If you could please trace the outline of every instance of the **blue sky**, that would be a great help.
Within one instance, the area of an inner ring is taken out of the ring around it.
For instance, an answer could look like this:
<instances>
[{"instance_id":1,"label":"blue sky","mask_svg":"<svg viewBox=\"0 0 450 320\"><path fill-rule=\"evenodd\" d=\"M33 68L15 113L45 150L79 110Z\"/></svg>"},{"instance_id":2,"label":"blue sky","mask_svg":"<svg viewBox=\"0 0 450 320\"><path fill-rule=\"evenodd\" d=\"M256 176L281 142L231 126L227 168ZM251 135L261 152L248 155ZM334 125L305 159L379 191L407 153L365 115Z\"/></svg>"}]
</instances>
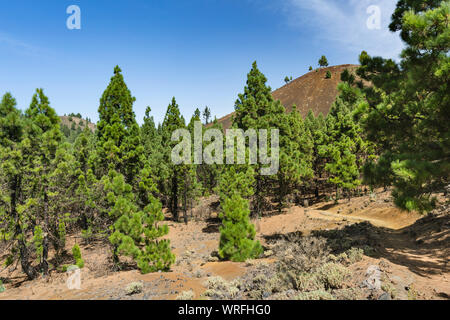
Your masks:
<instances>
[{"instance_id":1,"label":"blue sky","mask_svg":"<svg viewBox=\"0 0 450 320\"><path fill-rule=\"evenodd\" d=\"M296 78L307 72L309 65L315 67L320 56L325 53L331 65L355 63L361 50L367 50L369 54L397 58L402 46L398 36L386 30L397 0L156 0L80 0L18 0L12 1L0 0L0 94L10 91L17 98L19 109L27 108L35 89L42 86L58 114L77 112L96 121L99 98L109 82L115 64L121 67L128 87L137 99L134 108L138 122L142 122L146 105L151 107L156 121L162 121L171 96L175 96L185 117L189 119L196 107L204 108L207 104L218 118L233 111L237 94L242 91L252 62L256 59L262 72L267 76L269 84L273 89L280 88L286 75ZM81 30L68 30L66 7L77 4L81 10ZM366 10L371 5L379 6L381 14L381 30L371 30L365 25L369 15Z\"/></svg>"}]
</instances>

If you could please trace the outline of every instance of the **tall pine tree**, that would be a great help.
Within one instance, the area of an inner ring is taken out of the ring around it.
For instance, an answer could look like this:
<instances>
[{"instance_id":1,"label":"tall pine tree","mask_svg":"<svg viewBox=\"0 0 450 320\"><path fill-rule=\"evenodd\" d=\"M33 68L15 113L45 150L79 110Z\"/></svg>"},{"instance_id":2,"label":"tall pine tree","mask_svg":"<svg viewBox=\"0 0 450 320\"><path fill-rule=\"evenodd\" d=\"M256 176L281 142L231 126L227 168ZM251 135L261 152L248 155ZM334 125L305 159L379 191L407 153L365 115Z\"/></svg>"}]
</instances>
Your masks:
<instances>
[{"instance_id":1,"label":"tall pine tree","mask_svg":"<svg viewBox=\"0 0 450 320\"><path fill-rule=\"evenodd\" d=\"M126 85L120 68L117 65L114 70L114 75L100 100L99 113L99 121L97 125L97 145L95 167L98 178L108 173L109 170L115 170L125 176L126 182L131 184L136 187L135 178L143 167L145 159L144 151L139 130L139 126L136 121L133 106L135 99Z\"/></svg>"},{"instance_id":2,"label":"tall pine tree","mask_svg":"<svg viewBox=\"0 0 450 320\"><path fill-rule=\"evenodd\" d=\"M369 138L376 143L382 150L380 158L372 163L372 171L385 173L382 178L389 177L390 182L395 188L393 194L397 205L408 210L429 211L434 207L433 192L441 191L449 184L450 168L448 160L450 156L450 137L448 129L450 111L449 88L449 72L450 58L448 54L450 46L448 17L450 13L450 2L431 0L425 1L409 0L399 2L392 18L391 31L399 31L406 46L401 55L401 60L398 64L391 60L378 57L371 57L364 51L360 57L360 67L356 73L373 85L363 88L369 104L361 106L362 121Z\"/></svg>"},{"instance_id":3,"label":"tall pine tree","mask_svg":"<svg viewBox=\"0 0 450 320\"><path fill-rule=\"evenodd\" d=\"M179 213L180 190L182 183L182 179L184 176L182 173L183 169L182 166L176 165L172 162L171 155L171 151L178 143L171 140L172 134L175 130L179 129L186 128L185 121L180 112L179 107L174 96L168 107L161 129L162 132L164 152L164 161L166 168L165 168L167 179L164 184L164 191L168 194L169 200L169 207L175 220L178 221Z\"/></svg>"}]
</instances>

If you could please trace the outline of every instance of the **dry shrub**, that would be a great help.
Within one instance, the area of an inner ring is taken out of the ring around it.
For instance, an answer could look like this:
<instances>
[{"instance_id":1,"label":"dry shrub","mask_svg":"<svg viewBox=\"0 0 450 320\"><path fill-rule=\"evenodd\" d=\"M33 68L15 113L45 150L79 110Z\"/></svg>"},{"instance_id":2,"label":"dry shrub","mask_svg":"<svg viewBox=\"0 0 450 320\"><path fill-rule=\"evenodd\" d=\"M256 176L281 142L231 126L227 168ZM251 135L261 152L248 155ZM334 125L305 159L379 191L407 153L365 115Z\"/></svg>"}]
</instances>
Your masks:
<instances>
[{"instance_id":1,"label":"dry shrub","mask_svg":"<svg viewBox=\"0 0 450 320\"><path fill-rule=\"evenodd\" d=\"M194 292L191 290L187 291L184 291L176 297L176 300L193 300L195 296Z\"/></svg>"},{"instance_id":2,"label":"dry shrub","mask_svg":"<svg viewBox=\"0 0 450 320\"><path fill-rule=\"evenodd\" d=\"M261 263L259 264L255 264L253 268L247 274L241 278L241 290L249 296L249 298L259 300L264 299L270 296L274 293L280 292L288 289L288 284L281 280L277 272L277 266L273 264L265 263Z\"/></svg>"},{"instance_id":3,"label":"dry shrub","mask_svg":"<svg viewBox=\"0 0 450 320\"><path fill-rule=\"evenodd\" d=\"M335 299L332 294L324 290L316 290L318 291L307 292L303 292L299 294L296 298L296 300L335 300Z\"/></svg>"},{"instance_id":4,"label":"dry shrub","mask_svg":"<svg viewBox=\"0 0 450 320\"><path fill-rule=\"evenodd\" d=\"M343 288L347 279L350 275L350 271L346 267L342 265L337 263L329 262L320 267L317 272L319 277L327 289L339 289Z\"/></svg>"},{"instance_id":5,"label":"dry shrub","mask_svg":"<svg viewBox=\"0 0 450 320\"><path fill-rule=\"evenodd\" d=\"M134 283L130 283L126 288L126 294L128 295L132 295L141 293L143 290L143 284L140 282L132 282Z\"/></svg>"},{"instance_id":6,"label":"dry shrub","mask_svg":"<svg viewBox=\"0 0 450 320\"><path fill-rule=\"evenodd\" d=\"M210 278L205 285L209 288L204 294L215 299L233 299L245 297L252 299L278 299L323 300L342 299L349 300L358 299L363 295L356 289L346 288L351 273L346 266L362 259L363 253L361 249L353 248L336 256L332 255L324 238L310 237L303 237L296 235L276 242L272 248L277 259L276 263L257 263L253 261L247 261L250 270L237 282L227 282L219 277Z\"/></svg>"},{"instance_id":7,"label":"dry shrub","mask_svg":"<svg viewBox=\"0 0 450 320\"><path fill-rule=\"evenodd\" d=\"M216 277L210 277L205 281L204 286L208 288L203 295L210 298L217 300L229 300L238 298L240 291L239 286L240 288L240 282L237 280L229 282L218 276Z\"/></svg>"},{"instance_id":8,"label":"dry shrub","mask_svg":"<svg viewBox=\"0 0 450 320\"><path fill-rule=\"evenodd\" d=\"M352 264L360 261L363 259L364 251L363 249L357 248L352 248L346 252L346 254L350 263Z\"/></svg>"},{"instance_id":9,"label":"dry shrub","mask_svg":"<svg viewBox=\"0 0 450 320\"><path fill-rule=\"evenodd\" d=\"M320 276L316 273L304 273L299 275L295 278L296 284L296 289L303 292L316 291L321 290L325 290L325 287Z\"/></svg>"},{"instance_id":10,"label":"dry shrub","mask_svg":"<svg viewBox=\"0 0 450 320\"><path fill-rule=\"evenodd\" d=\"M363 300L367 297L366 296L364 292L361 288L347 288L345 289L333 290L333 294L336 298L338 300Z\"/></svg>"},{"instance_id":11,"label":"dry shrub","mask_svg":"<svg viewBox=\"0 0 450 320\"><path fill-rule=\"evenodd\" d=\"M281 241L276 245L274 250L280 262L280 268L282 271L298 273L313 271L326 262L330 253L325 238L309 237L304 237L302 238L285 241Z\"/></svg>"}]
</instances>

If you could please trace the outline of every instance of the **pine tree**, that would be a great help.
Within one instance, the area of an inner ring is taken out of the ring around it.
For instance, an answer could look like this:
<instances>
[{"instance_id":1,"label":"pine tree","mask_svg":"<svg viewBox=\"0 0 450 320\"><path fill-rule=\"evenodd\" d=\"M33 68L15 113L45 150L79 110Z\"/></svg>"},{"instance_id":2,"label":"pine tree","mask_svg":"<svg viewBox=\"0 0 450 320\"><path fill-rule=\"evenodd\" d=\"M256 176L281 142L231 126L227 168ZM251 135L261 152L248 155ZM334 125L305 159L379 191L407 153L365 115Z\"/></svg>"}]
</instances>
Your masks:
<instances>
[{"instance_id":1,"label":"pine tree","mask_svg":"<svg viewBox=\"0 0 450 320\"><path fill-rule=\"evenodd\" d=\"M319 59L318 63L320 67L327 67L329 65L328 62L328 61L325 55L324 55Z\"/></svg>"},{"instance_id":2,"label":"pine tree","mask_svg":"<svg viewBox=\"0 0 450 320\"><path fill-rule=\"evenodd\" d=\"M181 191L184 215L184 220L186 224L188 221L187 211L193 208L196 200L202 195L203 187L197 176L197 171L198 165L194 164L195 138L195 123L201 124L200 111L197 107L187 127L190 133L191 137L191 164L181 164L182 182ZM202 125L202 136L205 129Z\"/></svg>"},{"instance_id":3,"label":"pine tree","mask_svg":"<svg viewBox=\"0 0 450 320\"><path fill-rule=\"evenodd\" d=\"M75 164L75 182L73 183L74 195L73 194L75 208L73 210L79 214L77 220L82 229L82 233L84 237L85 241L89 241L93 233L94 228L101 228L101 225L96 225L94 219L100 195L98 191L99 183L94 174L95 168L95 134L86 126L82 133L78 136L73 145L73 152Z\"/></svg>"},{"instance_id":4,"label":"pine tree","mask_svg":"<svg viewBox=\"0 0 450 320\"><path fill-rule=\"evenodd\" d=\"M99 114L100 119L97 125L97 139L96 162L95 166L97 175L99 178L103 175L107 174L109 170L115 170L124 175L127 182L135 186L136 182L132 180L138 175L144 164L145 159L144 154L144 148L142 144L138 125L135 119L135 115L133 111L133 104L135 99L126 85L120 68L117 65L114 70L114 75L105 91L100 99Z\"/></svg>"},{"instance_id":5,"label":"pine tree","mask_svg":"<svg viewBox=\"0 0 450 320\"><path fill-rule=\"evenodd\" d=\"M259 241L254 240L256 233L254 227L250 222L249 216L250 212L248 205L248 201L243 199L239 195L235 194L231 198L227 198L223 204L222 225L220 232L219 256L223 259L227 259L238 262L243 262L249 259L256 258L262 254L263 250Z\"/></svg>"},{"instance_id":6,"label":"pine tree","mask_svg":"<svg viewBox=\"0 0 450 320\"><path fill-rule=\"evenodd\" d=\"M450 104L448 92L450 58L448 54L450 45L448 20L450 5L448 1L420 1L413 0L399 2L392 18L391 31L399 31L406 46L402 53L400 63L378 57L370 57L366 51L360 55L360 67L357 72L359 76L373 85L363 88L368 104L362 105L360 111L366 134L382 151L379 159L372 163L372 171L385 174L379 177L384 179L383 184L387 183L386 176L394 187L393 195L398 206L407 210L430 211L434 205L433 193L444 189L449 183L450 169L448 162L450 148L448 129Z\"/></svg>"},{"instance_id":7,"label":"pine tree","mask_svg":"<svg viewBox=\"0 0 450 320\"><path fill-rule=\"evenodd\" d=\"M252 166L244 165L226 165L224 170L220 176L219 183L216 189L220 199L220 203L224 204L225 200L229 198L236 194L242 198L248 200L254 195L255 174L254 170Z\"/></svg>"},{"instance_id":8,"label":"pine tree","mask_svg":"<svg viewBox=\"0 0 450 320\"><path fill-rule=\"evenodd\" d=\"M27 236L29 229L28 221L23 211L19 209L23 202L23 195L25 188L24 178L26 175L26 156L24 152L29 145L29 141L26 137L24 126L25 126L21 113L16 107L16 101L9 92L3 96L0 106L0 182L1 193L0 198L0 231L3 237L11 242L11 244L6 261L6 266L12 265L16 260L20 260L22 271L26 274L29 279L34 279L37 275L36 269L32 265L30 260L32 253L31 243L28 241Z\"/></svg>"},{"instance_id":9,"label":"pine tree","mask_svg":"<svg viewBox=\"0 0 450 320\"><path fill-rule=\"evenodd\" d=\"M319 181L322 177L324 170L325 165L325 161L324 157L320 154L319 150L322 145L326 144L327 139L326 132L326 123L322 113L320 113L318 117L315 117L313 112L314 111L310 110L307 115L305 119L305 126L308 131L313 144L312 147L312 169L314 173L315 185L315 194L316 198L319 197Z\"/></svg>"},{"instance_id":10,"label":"pine tree","mask_svg":"<svg viewBox=\"0 0 450 320\"><path fill-rule=\"evenodd\" d=\"M197 177L202 186L204 190L204 195L208 195L213 193L215 189L218 185L221 173L224 169L224 165L215 163L211 164L203 163L197 166ZM221 124L215 119L208 128L208 130L217 130L222 133L222 136L225 136L222 124ZM211 143L203 142L203 150L205 150ZM204 127L203 126L203 134L207 128ZM223 150L225 150L225 142L224 140ZM214 141L210 142L214 144Z\"/></svg>"},{"instance_id":11,"label":"pine tree","mask_svg":"<svg viewBox=\"0 0 450 320\"><path fill-rule=\"evenodd\" d=\"M313 161L313 146L310 134L305 125L300 113L297 110L295 105L289 114L280 115L278 122L280 133L280 162L276 180L278 184L278 200L279 206L278 208L280 212L284 204L284 200L287 194L305 181L310 179L313 175L312 165Z\"/></svg>"},{"instance_id":12,"label":"pine tree","mask_svg":"<svg viewBox=\"0 0 450 320\"><path fill-rule=\"evenodd\" d=\"M121 254L132 257L136 262L138 267L143 274L158 271L168 271L175 260L175 256L171 253L170 246L170 241L166 239L162 240L158 239L168 234L168 225L158 225L164 218L160 202L156 198L151 198L149 204L141 211L136 204L136 200L132 190L132 186L126 183L124 177L116 172L110 171L109 175L102 178L110 207L109 215L113 221L111 232L109 239L113 247L113 260L116 266L119 267L119 259Z\"/></svg>"},{"instance_id":13,"label":"pine tree","mask_svg":"<svg viewBox=\"0 0 450 320\"><path fill-rule=\"evenodd\" d=\"M173 164L171 157L171 152L177 143L171 140L172 134L175 130L184 128L186 127L184 118L180 113L179 107L175 98L173 98L167 109L167 111L161 128L164 153L165 175L167 179L164 184L163 189L169 197L169 206L176 222L178 221L179 207L179 198L182 174L182 167L177 165Z\"/></svg>"},{"instance_id":14,"label":"pine tree","mask_svg":"<svg viewBox=\"0 0 450 320\"><path fill-rule=\"evenodd\" d=\"M247 84L244 88L244 93L239 94L235 106L235 114L233 118L233 127L241 129L245 131L252 128L258 132L261 129L271 130L272 129L278 129L286 111L279 101L274 101L271 92L271 88L266 85L267 79L258 69L256 62L254 62L251 70L247 76ZM255 195L254 206L254 210L257 217L261 216L262 208L264 187L266 184L264 180L271 179L260 175L261 164L259 162L255 167L255 184L254 189Z\"/></svg>"},{"instance_id":15,"label":"pine tree","mask_svg":"<svg viewBox=\"0 0 450 320\"><path fill-rule=\"evenodd\" d=\"M211 115L211 111L209 107L207 106L206 106L203 112L203 119L204 117L205 124L209 124L210 122Z\"/></svg>"},{"instance_id":16,"label":"pine tree","mask_svg":"<svg viewBox=\"0 0 450 320\"><path fill-rule=\"evenodd\" d=\"M141 137L144 148L144 152L147 160L144 167L148 170L148 175L152 177L153 181L157 184L156 189L156 194L164 190L164 183L167 178L167 167L164 161L164 149L162 140L163 140L162 134L155 124L153 116L150 116L151 108L147 107L145 114L144 121L140 131L141 131Z\"/></svg>"},{"instance_id":17,"label":"pine tree","mask_svg":"<svg viewBox=\"0 0 450 320\"><path fill-rule=\"evenodd\" d=\"M50 247L50 240L54 243L59 237L58 226L60 218L59 214L55 215L51 214L54 207L51 202L54 194L51 188L51 180L53 172L56 168L57 163L56 158L58 149L63 138L63 135L60 129L60 120L55 111L50 106L49 100L44 94L43 89L37 89L32 99L30 106L25 112L27 137L30 139L30 148L28 149L27 170L28 197L25 211L28 214L34 228L41 228L43 232L42 245L43 250L39 266L39 268L44 274L48 274L48 255Z\"/></svg>"},{"instance_id":18,"label":"pine tree","mask_svg":"<svg viewBox=\"0 0 450 320\"><path fill-rule=\"evenodd\" d=\"M342 188L346 189L349 196L351 191L361 184L360 175L360 169L362 166L367 148L367 144L362 137L362 131L358 123L354 120L351 108L342 99L342 97L338 97L332 107L326 119L326 143L318 148L320 155L328 159L325 169L329 175L329 181L336 186L336 200L339 198L338 189Z\"/></svg>"},{"instance_id":19,"label":"pine tree","mask_svg":"<svg viewBox=\"0 0 450 320\"><path fill-rule=\"evenodd\" d=\"M52 171L49 177L48 196L48 211L44 213L49 216L47 229L48 227L50 237L50 241L56 253L55 258L58 265L61 261L62 256L65 252L66 236L66 232L69 222L79 214L77 210L78 203L76 201L76 190L78 178L77 173L77 165L72 147L69 143L65 142L58 147L54 158L51 164Z\"/></svg>"},{"instance_id":20,"label":"pine tree","mask_svg":"<svg viewBox=\"0 0 450 320\"><path fill-rule=\"evenodd\" d=\"M32 101L23 119L15 107L15 102L9 94L5 95L1 108L3 117L1 122L2 150L2 178L8 182L10 195L8 220L9 230L13 244L8 262L12 263L17 257L21 262L22 269L31 280L40 272L47 275L49 270L48 255L51 243L56 251L56 262L64 249L66 230L65 224L67 216L63 212L62 204L68 203L70 191L64 187L71 185L66 173L72 171L67 165L70 161L71 152L66 150L62 151L67 145L60 145L63 138L59 122L59 118L50 106L48 98L44 94L42 89L38 89L33 97ZM38 262L37 266L32 265L33 250ZM61 172L64 172L64 179L60 180ZM62 193L65 201L59 201ZM63 160L60 155L65 155Z\"/></svg>"}]
</instances>

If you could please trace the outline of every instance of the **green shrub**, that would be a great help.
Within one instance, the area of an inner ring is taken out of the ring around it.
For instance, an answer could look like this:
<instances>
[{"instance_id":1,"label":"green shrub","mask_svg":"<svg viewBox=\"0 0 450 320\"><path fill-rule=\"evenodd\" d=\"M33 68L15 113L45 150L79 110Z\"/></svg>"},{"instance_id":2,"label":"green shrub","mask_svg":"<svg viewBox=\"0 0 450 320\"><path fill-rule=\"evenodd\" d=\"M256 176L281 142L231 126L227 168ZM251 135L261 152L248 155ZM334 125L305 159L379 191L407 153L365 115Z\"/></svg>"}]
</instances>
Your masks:
<instances>
[{"instance_id":1,"label":"green shrub","mask_svg":"<svg viewBox=\"0 0 450 320\"><path fill-rule=\"evenodd\" d=\"M330 71L327 71L326 74L326 79L331 79L332 75Z\"/></svg>"},{"instance_id":2,"label":"green shrub","mask_svg":"<svg viewBox=\"0 0 450 320\"><path fill-rule=\"evenodd\" d=\"M248 201L243 199L240 195L235 194L230 198L226 198L223 207L223 214L220 215L223 225L220 229L221 237L220 235L219 256L223 259L228 259L232 261L241 262L258 257L262 254L263 250L261 244L257 241L254 240L256 232L254 226L250 223Z\"/></svg>"},{"instance_id":3,"label":"green shrub","mask_svg":"<svg viewBox=\"0 0 450 320\"><path fill-rule=\"evenodd\" d=\"M75 244L72 249L72 253L75 260L76 264L80 269L84 267L84 260L82 259L81 250L78 244Z\"/></svg>"}]
</instances>

